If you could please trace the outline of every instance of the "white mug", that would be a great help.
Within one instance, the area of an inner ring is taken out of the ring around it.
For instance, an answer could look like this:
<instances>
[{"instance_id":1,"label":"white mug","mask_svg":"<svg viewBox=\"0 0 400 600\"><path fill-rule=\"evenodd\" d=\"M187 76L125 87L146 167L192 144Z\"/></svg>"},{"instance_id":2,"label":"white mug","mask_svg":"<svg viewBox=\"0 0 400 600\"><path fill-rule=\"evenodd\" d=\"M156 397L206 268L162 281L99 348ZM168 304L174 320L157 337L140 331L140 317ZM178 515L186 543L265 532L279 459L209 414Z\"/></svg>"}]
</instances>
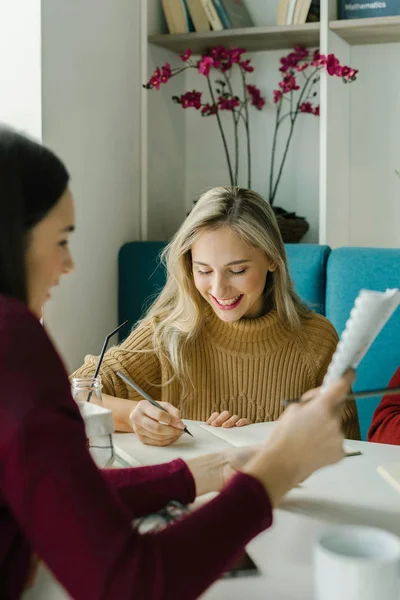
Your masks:
<instances>
[{"instance_id":1,"label":"white mug","mask_svg":"<svg viewBox=\"0 0 400 600\"><path fill-rule=\"evenodd\" d=\"M340 526L331 528L323 533L318 540L314 549L314 574L315 600L400 600L400 538L386 531L371 527L355 526Z\"/></svg>"}]
</instances>

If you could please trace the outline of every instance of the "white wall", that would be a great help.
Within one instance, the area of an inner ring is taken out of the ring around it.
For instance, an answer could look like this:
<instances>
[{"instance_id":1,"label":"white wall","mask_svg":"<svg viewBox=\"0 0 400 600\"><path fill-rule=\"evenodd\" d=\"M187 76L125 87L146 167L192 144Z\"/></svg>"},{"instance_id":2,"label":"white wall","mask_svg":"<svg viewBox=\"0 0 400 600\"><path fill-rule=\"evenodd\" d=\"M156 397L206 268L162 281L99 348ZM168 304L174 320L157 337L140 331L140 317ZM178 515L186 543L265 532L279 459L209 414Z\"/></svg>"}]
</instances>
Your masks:
<instances>
[{"instance_id":1,"label":"white wall","mask_svg":"<svg viewBox=\"0 0 400 600\"><path fill-rule=\"evenodd\" d=\"M170 97L179 95L184 91L185 77L173 78L167 85L162 85L160 90L149 90L144 92L147 112L147 146L144 150L146 154L148 175L147 216L147 240L167 240L176 232L185 216L185 184L186 154L185 121ZM149 79L155 68L169 62L172 67L180 62L178 55L151 45L143 50L148 52L146 70L143 84ZM158 0L149 0L147 4L148 12L148 33L153 34L167 31L161 4Z\"/></svg>"},{"instance_id":2,"label":"white wall","mask_svg":"<svg viewBox=\"0 0 400 600\"><path fill-rule=\"evenodd\" d=\"M148 117L148 240L168 240L179 227L185 215L185 189L186 155L185 120L178 106L170 99L174 95L180 95L184 90L184 77L171 80L167 85L162 85L159 91L153 89L147 91ZM180 58L175 54L153 46L149 46L148 79L156 67L161 65L168 61L173 66Z\"/></svg>"},{"instance_id":3,"label":"white wall","mask_svg":"<svg viewBox=\"0 0 400 600\"><path fill-rule=\"evenodd\" d=\"M122 243L138 238L140 222L140 105L139 3L128 0L82 0L75 2L60 0L42 0L43 138L65 161L71 173L71 186L75 197L77 228L71 245L76 264L76 272L64 280L45 312L45 321L67 361L70 370L80 365L85 353L99 353L105 336L117 323L117 254Z\"/></svg>"},{"instance_id":4,"label":"white wall","mask_svg":"<svg viewBox=\"0 0 400 600\"><path fill-rule=\"evenodd\" d=\"M350 177L350 192L351 196L350 211L350 245L361 245L391 247L400 247L400 179L394 170L400 170L400 71L399 66L400 44L351 47L351 61L360 71L357 82L351 86Z\"/></svg>"},{"instance_id":5,"label":"white wall","mask_svg":"<svg viewBox=\"0 0 400 600\"><path fill-rule=\"evenodd\" d=\"M41 134L41 0L0 0L0 122L13 126L39 139Z\"/></svg>"}]
</instances>

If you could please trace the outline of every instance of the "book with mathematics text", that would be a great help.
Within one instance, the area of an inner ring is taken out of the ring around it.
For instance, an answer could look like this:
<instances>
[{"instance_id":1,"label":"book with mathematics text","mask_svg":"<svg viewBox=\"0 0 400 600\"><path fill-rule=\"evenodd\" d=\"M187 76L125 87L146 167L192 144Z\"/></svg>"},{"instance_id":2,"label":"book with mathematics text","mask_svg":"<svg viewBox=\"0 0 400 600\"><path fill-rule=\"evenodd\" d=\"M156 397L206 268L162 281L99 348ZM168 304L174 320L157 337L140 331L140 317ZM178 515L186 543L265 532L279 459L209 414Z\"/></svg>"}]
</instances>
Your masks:
<instances>
[{"instance_id":1,"label":"book with mathematics text","mask_svg":"<svg viewBox=\"0 0 400 600\"><path fill-rule=\"evenodd\" d=\"M374 1L350 0L338 0L338 19L374 18L379 17L400 15L400 0L378 0Z\"/></svg>"}]
</instances>

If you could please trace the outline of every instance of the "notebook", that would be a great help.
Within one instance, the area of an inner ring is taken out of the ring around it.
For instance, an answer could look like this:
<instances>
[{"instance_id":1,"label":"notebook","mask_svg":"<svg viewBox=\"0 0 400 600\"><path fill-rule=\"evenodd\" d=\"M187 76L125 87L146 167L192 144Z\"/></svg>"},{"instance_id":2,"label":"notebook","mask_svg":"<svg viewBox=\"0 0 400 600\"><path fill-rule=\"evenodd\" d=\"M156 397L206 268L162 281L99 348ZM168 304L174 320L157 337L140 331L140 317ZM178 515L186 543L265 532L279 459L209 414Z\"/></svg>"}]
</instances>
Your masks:
<instances>
[{"instance_id":1,"label":"notebook","mask_svg":"<svg viewBox=\"0 0 400 600\"><path fill-rule=\"evenodd\" d=\"M229 448L256 445L265 443L273 429L275 423L264 423L254 424L242 427L224 428L207 426L204 422L184 421L193 436L183 434L172 446L162 447L152 446L143 444L134 434L114 434L114 449L118 458L116 466L129 466L152 465L163 463L179 458L190 459L201 455L225 450ZM354 448L346 442L343 447L346 453L354 453Z\"/></svg>"},{"instance_id":2,"label":"notebook","mask_svg":"<svg viewBox=\"0 0 400 600\"><path fill-rule=\"evenodd\" d=\"M361 290L356 299L345 326L323 382L323 389L329 384L341 377L349 367L356 369L372 343L396 309L400 303L400 291L396 289L388 289L384 292L365 290Z\"/></svg>"}]
</instances>

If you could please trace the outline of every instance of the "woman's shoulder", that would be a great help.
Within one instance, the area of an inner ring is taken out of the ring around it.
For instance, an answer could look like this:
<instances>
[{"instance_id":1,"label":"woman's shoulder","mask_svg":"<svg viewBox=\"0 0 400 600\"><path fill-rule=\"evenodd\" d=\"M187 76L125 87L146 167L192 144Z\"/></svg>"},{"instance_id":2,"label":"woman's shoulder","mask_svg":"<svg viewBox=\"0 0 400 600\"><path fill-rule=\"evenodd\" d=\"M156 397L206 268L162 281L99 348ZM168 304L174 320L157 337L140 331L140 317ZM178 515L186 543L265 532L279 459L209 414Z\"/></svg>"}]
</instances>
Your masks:
<instances>
[{"instance_id":1,"label":"woman's shoulder","mask_svg":"<svg viewBox=\"0 0 400 600\"><path fill-rule=\"evenodd\" d=\"M9 348L9 344L18 342L22 339L26 339L29 336L40 336L42 329L40 322L27 307L24 303L16 299L0 294L0 348Z\"/></svg>"},{"instance_id":2,"label":"woman's shoulder","mask_svg":"<svg viewBox=\"0 0 400 600\"><path fill-rule=\"evenodd\" d=\"M314 343L331 346L332 345L336 346L339 338L335 328L331 322L325 316L312 312L309 316L302 321L302 327L304 332L309 339L311 338Z\"/></svg>"},{"instance_id":3,"label":"woman's shoulder","mask_svg":"<svg viewBox=\"0 0 400 600\"><path fill-rule=\"evenodd\" d=\"M50 377L54 371L59 374L64 372L64 367L51 341L39 320L21 301L0 294L0 374L4 376L4 373L20 369L23 374L43 373Z\"/></svg>"},{"instance_id":4,"label":"woman's shoulder","mask_svg":"<svg viewBox=\"0 0 400 600\"><path fill-rule=\"evenodd\" d=\"M69 385L64 366L47 334L37 317L21 302L4 296L0 296L0 387L1 391L0 412L0 420L3 426L0 430L0 440L4 433L7 423L21 424L32 409L48 407L54 410L68 397Z\"/></svg>"},{"instance_id":5,"label":"woman's shoulder","mask_svg":"<svg viewBox=\"0 0 400 600\"><path fill-rule=\"evenodd\" d=\"M144 318L135 325L125 340L120 344L119 348L125 350L131 351L140 350L151 350L153 347L153 338L155 330L157 326L157 320L154 318Z\"/></svg>"}]
</instances>

